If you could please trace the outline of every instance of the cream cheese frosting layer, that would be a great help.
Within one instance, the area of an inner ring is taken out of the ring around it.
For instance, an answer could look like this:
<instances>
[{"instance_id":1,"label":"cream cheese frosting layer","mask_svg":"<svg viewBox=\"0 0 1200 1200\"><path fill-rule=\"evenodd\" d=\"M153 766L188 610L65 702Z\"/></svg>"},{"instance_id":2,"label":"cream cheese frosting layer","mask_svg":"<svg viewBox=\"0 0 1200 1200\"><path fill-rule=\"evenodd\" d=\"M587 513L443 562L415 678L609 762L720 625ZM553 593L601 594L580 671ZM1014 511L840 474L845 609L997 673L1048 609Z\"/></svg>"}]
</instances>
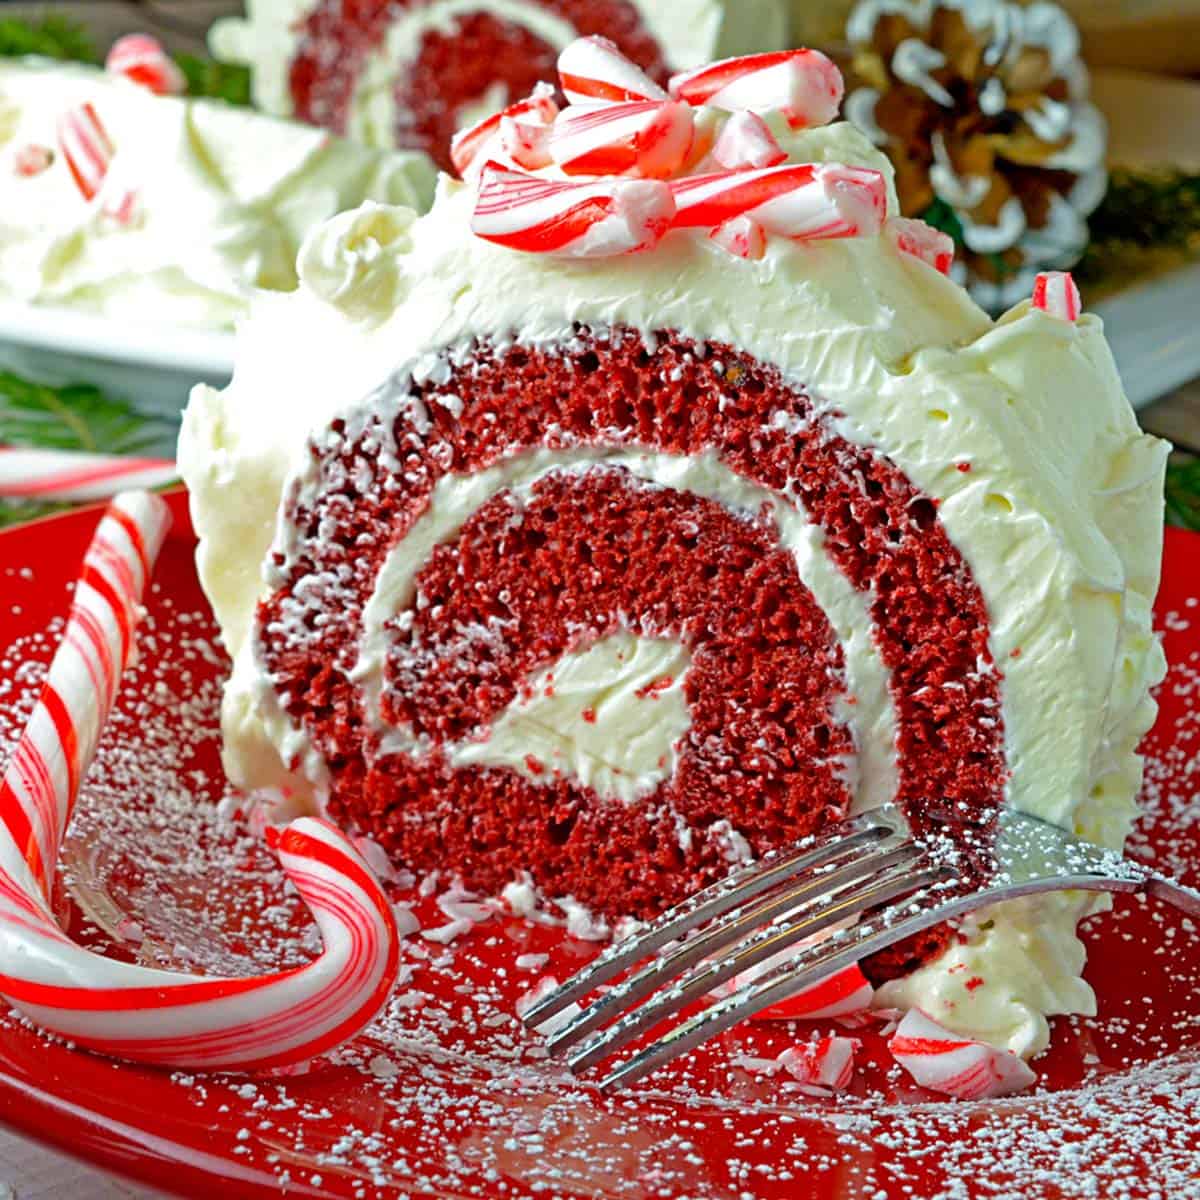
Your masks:
<instances>
[{"instance_id":1,"label":"cream cheese frosting layer","mask_svg":"<svg viewBox=\"0 0 1200 1200\"><path fill-rule=\"evenodd\" d=\"M422 39L428 32L452 33L462 16L481 11L528 31L559 50L575 38L577 32L562 16L534 0L430 0L399 9L380 47L369 55L347 114L346 133L371 145L392 145L396 123L394 91L397 78L419 57ZM722 58L787 46L788 23L783 0L633 0L646 29L659 45L671 70L680 71ZM247 0L245 18L227 18L214 24L208 41L216 57L252 66L254 101L264 111L286 116L294 112L288 72L303 38L303 21L316 8L315 0ZM502 82L460 116L463 126L486 116L512 100Z\"/></svg>"},{"instance_id":2,"label":"cream cheese frosting layer","mask_svg":"<svg viewBox=\"0 0 1200 1200\"><path fill-rule=\"evenodd\" d=\"M551 347L569 345L575 326L672 330L698 341L725 342L776 367L811 394L839 434L884 454L938 505L940 522L971 568L990 612L992 655L1002 673L1008 804L1118 846L1128 831L1141 773L1135 747L1155 715L1147 689L1162 676L1163 658L1149 626L1160 551L1163 444L1142 434L1125 399L1098 319L1060 322L1024 303L995 324L956 285L880 237L800 244L772 237L761 261L736 260L703 237L673 232L650 254L582 263L511 253L468 233L473 192L444 178L433 212L418 221L369 209L314 232L301 255L302 287L292 298L264 298L243 332L234 381L223 394L198 388L185 419L179 459L192 491L202 577L236 665L226 709L227 763L243 784L305 781L287 770L305 755L313 784L320 785L320 764L294 730L261 703L271 686L253 657L254 604L264 592L262 565L276 535L287 545L281 499L309 468L307 440L399 372L419 379L435 369L440 355L477 337ZM1058 897L997 907L979 918L968 941L884 993L923 1006L948 1026L1030 1054L1048 1041L1047 1013L1093 1010L1074 925L1090 901ZM850 127L839 125L793 135L787 148L798 161L842 161L888 171L885 161ZM386 301L374 308L354 283L359 270L346 242L379 222L390 247L369 273ZM965 990L955 955L968 955L976 985ZM860 788L859 805L876 801Z\"/></svg>"},{"instance_id":3,"label":"cream cheese frosting layer","mask_svg":"<svg viewBox=\"0 0 1200 1200\"><path fill-rule=\"evenodd\" d=\"M368 199L426 208L432 196L435 171L425 155L367 149L312 129L213 101L157 96L127 80L96 69L41 60L0 61L0 176L4 201L0 209L0 294L31 303L73 307L132 320L225 329L244 313L255 289L289 290L297 286L296 254L310 228ZM115 149L100 192L90 201L83 197L58 146L56 126L62 112L86 102L92 106ZM46 168L33 175L18 174L17 159L29 146L45 148L54 156ZM128 221L111 214L124 195L133 197Z\"/></svg>"}]
</instances>

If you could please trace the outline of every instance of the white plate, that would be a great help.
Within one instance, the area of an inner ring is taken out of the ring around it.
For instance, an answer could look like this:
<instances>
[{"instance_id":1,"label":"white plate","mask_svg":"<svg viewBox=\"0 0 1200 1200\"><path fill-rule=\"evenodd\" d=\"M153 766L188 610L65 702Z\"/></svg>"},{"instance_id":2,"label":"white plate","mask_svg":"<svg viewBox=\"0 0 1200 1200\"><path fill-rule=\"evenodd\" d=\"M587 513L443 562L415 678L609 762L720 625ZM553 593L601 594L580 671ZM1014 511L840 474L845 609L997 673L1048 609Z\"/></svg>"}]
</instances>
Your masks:
<instances>
[{"instance_id":1,"label":"white plate","mask_svg":"<svg viewBox=\"0 0 1200 1200\"><path fill-rule=\"evenodd\" d=\"M223 387L232 375L234 334L124 321L68 310L5 303L0 305L0 365L25 377L56 386L74 383L92 384L112 395L127 398L144 413L178 419L192 386L200 381Z\"/></svg>"}]
</instances>

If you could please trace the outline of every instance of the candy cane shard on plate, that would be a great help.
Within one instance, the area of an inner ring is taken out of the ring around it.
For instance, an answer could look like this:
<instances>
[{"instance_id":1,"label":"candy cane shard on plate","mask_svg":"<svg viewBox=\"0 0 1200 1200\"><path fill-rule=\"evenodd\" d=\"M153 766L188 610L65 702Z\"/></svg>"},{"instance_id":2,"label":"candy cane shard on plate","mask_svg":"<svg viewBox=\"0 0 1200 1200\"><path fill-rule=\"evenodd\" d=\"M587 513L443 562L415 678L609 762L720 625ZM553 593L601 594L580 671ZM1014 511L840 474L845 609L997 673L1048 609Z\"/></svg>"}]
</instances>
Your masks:
<instances>
[{"instance_id":1,"label":"candy cane shard on plate","mask_svg":"<svg viewBox=\"0 0 1200 1200\"><path fill-rule=\"evenodd\" d=\"M493 162L485 166L471 226L475 235L511 249L565 257L589 258L614 256L646 249L657 243L668 229L676 212L670 186L663 181L608 179L586 182L563 182L513 171Z\"/></svg>"},{"instance_id":2,"label":"candy cane shard on plate","mask_svg":"<svg viewBox=\"0 0 1200 1200\"><path fill-rule=\"evenodd\" d=\"M57 132L60 149L66 160L72 177L85 200L91 201L100 190L115 152L111 141L96 111L89 101L68 108L59 118Z\"/></svg>"},{"instance_id":3,"label":"candy cane shard on plate","mask_svg":"<svg viewBox=\"0 0 1200 1200\"><path fill-rule=\"evenodd\" d=\"M873 1001L874 989L856 963L839 971L795 996L783 1000L756 1014L755 1020L776 1020L799 1019L811 1020L839 1018L869 1009Z\"/></svg>"},{"instance_id":4,"label":"candy cane shard on plate","mask_svg":"<svg viewBox=\"0 0 1200 1200\"><path fill-rule=\"evenodd\" d=\"M1080 293L1070 273L1057 271L1039 273L1035 280L1032 295L1032 306L1052 316L1072 323L1077 320L1082 310Z\"/></svg>"},{"instance_id":5,"label":"candy cane shard on plate","mask_svg":"<svg viewBox=\"0 0 1200 1200\"><path fill-rule=\"evenodd\" d=\"M785 161L788 156L761 117L753 112L739 112L730 116L716 139L711 152L713 160L725 170L760 169L775 166Z\"/></svg>"},{"instance_id":6,"label":"candy cane shard on plate","mask_svg":"<svg viewBox=\"0 0 1200 1200\"><path fill-rule=\"evenodd\" d=\"M134 33L119 37L113 44L106 58L105 67L108 72L121 75L159 95L182 95L187 89L186 77L156 38L146 34Z\"/></svg>"},{"instance_id":7,"label":"candy cane shard on plate","mask_svg":"<svg viewBox=\"0 0 1200 1200\"><path fill-rule=\"evenodd\" d=\"M174 463L168 460L119 456L33 448L0 446L0 497L71 501L80 502L108 499L121 490L133 488L156 488L177 481L178 473Z\"/></svg>"},{"instance_id":8,"label":"candy cane shard on plate","mask_svg":"<svg viewBox=\"0 0 1200 1200\"><path fill-rule=\"evenodd\" d=\"M946 275L950 272L954 259L955 249L953 239L947 234L918 219L904 218L890 218L886 224L886 231L899 251L916 258Z\"/></svg>"},{"instance_id":9,"label":"candy cane shard on plate","mask_svg":"<svg viewBox=\"0 0 1200 1200\"><path fill-rule=\"evenodd\" d=\"M827 1036L806 1044L801 1044L788 1048L779 1055L777 1061L798 1082L839 1091L847 1088L853 1076L856 1054L862 1045L858 1039L841 1036Z\"/></svg>"},{"instance_id":10,"label":"candy cane shard on plate","mask_svg":"<svg viewBox=\"0 0 1200 1200\"><path fill-rule=\"evenodd\" d=\"M701 175L671 181L678 212L672 225L677 228L716 228L739 216L749 216L768 232L799 240L850 237L878 233L886 213L886 188L881 172L838 164L789 164L766 169Z\"/></svg>"},{"instance_id":11,"label":"candy cane shard on plate","mask_svg":"<svg viewBox=\"0 0 1200 1200\"><path fill-rule=\"evenodd\" d=\"M0 994L41 1028L105 1054L149 1063L205 1069L246 1069L282 1066L304 1061L352 1037L379 1011L396 980L400 945L391 906L346 837L323 821L303 817L272 838L285 872L313 913L325 944L321 955L307 966L258 977L226 978L181 974L112 961L74 945L55 923L48 900L54 866L78 791L132 653L140 601L171 518L163 501L146 492L120 494L108 509L87 552L61 644L53 660L40 697L0 783Z\"/></svg>"},{"instance_id":12,"label":"candy cane shard on plate","mask_svg":"<svg viewBox=\"0 0 1200 1200\"><path fill-rule=\"evenodd\" d=\"M554 121L559 109L553 98L555 89L549 84L539 83L528 97L509 106L458 132L451 141L451 159L460 176L465 179L476 176L488 160L497 156L497 152L503 150L502 135L505 121L518 122L524 125L549 127Z\"/></svg>"},{"instance_id":13,"label":"candy cane shard on plate","mask_svg":"<svg viewBox=\"0 0 1200 1200\"><path fill-rule=\"evenodd\" d=\"M693 120L691 107L681 102L635 101L588 107L570 107L559 114L550 135L549 154L566 175L598 175L664 178L676 172L686 160L693 141Z\"/></svg>"},{"instance_id":14,"label":"candy cane shard on plate","mask_svg":"<svg viewBox=\"0 0 1200 1200\"><path fill-rule=\"evenodd\" d=\"M1036 1075L1021 1058L1009 1051L997 1049L984 1043L964 1038L944 1028L919 1009L912 1009L906 1015L888 1044L891 1053L921 1086L963 1099L978 1099L1007 1095L1023 1090L1036 1080Z\"/></svg>"},{"instance_id":15,"label":"candy cane shard on plate","mask_svg":"<svg viewBox=\"0 0 1200 1200\"><path fill-rule=\"evenodd\" d=\"M667 92L652 80L642 69L625 57L612 41L602 36L594 35L577 39L564 48L558 59L558 70L563 93L572 104L650 100L664 101L669 98Z\"/></svg>"},{"instance_id":16,"label":"candy cane shard on plate","mask_svg":"<svg viewBox=\"0 0 1200 1200\"><path fill-rule=\"evenodd\" d=\"M732 111L780 111L794 128L825 125L836 117L844 92L844 82L840 71L828 57L816 50L798 49L728 59L673 76L669 85L670 95L694 105L707 105Z\"/></svg>"}]
</instances>

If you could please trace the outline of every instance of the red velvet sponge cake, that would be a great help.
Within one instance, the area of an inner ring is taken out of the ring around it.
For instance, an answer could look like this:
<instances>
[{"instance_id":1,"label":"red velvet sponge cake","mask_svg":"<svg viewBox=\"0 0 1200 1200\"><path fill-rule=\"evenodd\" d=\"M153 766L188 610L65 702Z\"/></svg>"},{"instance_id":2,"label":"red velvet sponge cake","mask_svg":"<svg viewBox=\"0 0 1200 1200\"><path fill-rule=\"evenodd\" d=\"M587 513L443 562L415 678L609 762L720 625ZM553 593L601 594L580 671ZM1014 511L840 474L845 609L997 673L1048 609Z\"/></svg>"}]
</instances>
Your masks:
<instances>
[{"instance_id":1,"label":"red velvet sponge cake","mask_svg":"<svg viewBox=\"0 0 1200 1200\"><path fill-rule=\"evenodd\" d=\"M1096 321L1078 314L1071 280L1058 276L995 324L948 277L950 239L898 217L886 163L847 125L825 125L841 86L827 59L806 51L746 58L673 77L668 92L594 39L567 50L569 107L542 100L466 131L455 144L464 183L445 178L431 214L370 206L326 224L303 248L297 295L261 304L244 333L232 387L194 395L179 451L201 537L200 570L235 663L223 710L227 766L236 783L302 796L415 872L439 871L482 894L518 887L606 922L652 916L742 862L874 804L898 803L916 830L951 831L966 848L988 834L1002 805L1014 805L1114 845L1126 835L1161 656L1150 631L1163 448L1139 433ZM1048 989L1086 1008L1073 931L1089 901L1057 897L993 911L949 947L940 931L869 964L911 1001L961 1004L1011 1048L1030 1049L1044 1033ZM990 982L966 992L946 956L979 956Z\"/></svg>"},{"instance_id":2,"label":"red velvet sponge cake","mask_svg":"<svg viewBox=\"0 0 1200 1200\"><path fill-rule=\"evenodd\" d=\"M786 16L782 0L743 0L738 4L696 0L485 0L473 4L444 0L249 0L246 17L219 22L211 37L218 56L248 63L255 69L255 102L265 110L307 121L370 144L422 150L449 171L451 137L461 127L528 94L539 81L554 79L559 51L580 35L603 35L656 82L665 85L668 74L728 55L778 49L786 44Z\"/></svg>"}]
</instances>

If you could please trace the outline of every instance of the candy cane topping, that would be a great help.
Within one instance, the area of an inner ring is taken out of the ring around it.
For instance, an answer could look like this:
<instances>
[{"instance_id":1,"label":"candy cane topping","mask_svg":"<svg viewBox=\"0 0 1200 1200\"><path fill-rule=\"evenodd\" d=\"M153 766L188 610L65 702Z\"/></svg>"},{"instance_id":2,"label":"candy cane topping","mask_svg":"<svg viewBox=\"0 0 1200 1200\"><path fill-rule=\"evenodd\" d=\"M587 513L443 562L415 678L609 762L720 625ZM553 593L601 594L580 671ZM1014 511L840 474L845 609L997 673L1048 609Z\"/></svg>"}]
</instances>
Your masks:
<instances>
[{"instance_id":1,"label":"candy cane topping","mask_svg":"<svg viewBox=\"0 0 1200 1200\"><path fill-rule=\"evenodd\" d=\"M554 121L559 109L553 98L554 90L548 83L537 84L529 97L508 106L502 110L455 134L451 143L451 159L460 176L465 179L476 177L485 163L502 149L502 132L505 122L518 122L524 125L549 127Z\"/></svg>"},{"instance_id":2,"label":"candy cane topping","mask_svg":"<svg viewBox=\"0 0 1200 1200\"><path fill-rule=\"evenodd\" d=\"M794 128L828 124L836 116L844 93L844 84L840 70L827 56L815 50L797 49L729 59L676 75L670 80L669 89L672 96L695 105L705 104L727 110L780 111Z\"/></svg>"},{"instance_id":3,"label":"candy cane topping","mask_svg":"<svg viewBox=\"0 0 1200 1200\"><path fill-rule=\"evenodd\" d=\"M732 115L725 124L712 149L712 157L718 165L728 170L759 169L775 166L785 161L788 156L761 117L751 112L740 112Z\"/></svg>"},{"instance_id":4,"label":"candy cane topping","mask_svg":"<svg viewBox=\"0 0 1200 1200\"><path fill-rule=\"evenodd\" d=\"M52 165L54 158L54 152L48 147L34 143L28 143L15 151L13 161L13 168L16 175L27 178L39 175Z\"/></svg>"},{"instance_id":5,"label":"candy cane topping","mask_svg":"<svg viewBox=\"0 0 1200 1200\"><path fill-rule=\"evenodd\" d=\"M485 165L471 228L478 236L512 249L568 257L606 257L646 249L658 242L669 227L676 209L669 185L661 181L606 179L587 183L550 180L507 169L495 162Z\"/></svg>"},{"instance_id":6,"label":"candy cane topping","mask_svg":"<svg viewBox=\"0 0 1200 1200\"><path fill-rule=\"evenodd\" d=\"M135 33L121 37L114 42L106 58L105 67L111 73L122 75L158 95L181 95L187 91L186 79L178 66L154 37L146 34Z\"/></svg>"},{"instance_id":7,"label":"candy cane topping","mask_svg":"<svg viewBox=\"0 0 1200 1200\"><path fill-rule=\"evenodd\" d=\"M743 214L757 221L767 232L801 240L848 237L878 233L886 211L886 187L879 171L836 164L794 164L759 170L697 176L671 181L678 211L674 227L717 227Z\"/></svg>"},{"instance_id":8,"label":"candy cane topping","mask_svg":"<svg viewBox=\"0 0 1200 1200\"><path fill-rule=\"evenodd\" d=\"M59 119L57 132L60 149L66 160L70 171L80 192L87 201L91 201L100 190L114 154L114 148L100 119L91 103L85 102L67 110Z\"/></svg>"},{"instance_id":9,"label":"candy cane topping","mask_svg":"<svg viewBox=\"0 0 1200 1200\"><path fill-rule=\"evenodd\" d=\"M1066 272L1044 272L1038 274L1035 281L1032 296L1033 307L1045 312L1049 315L1071 323L1077 320L1082 310L1080 293L1070 273Z\"/></svg>"},{"instance_id":10,"label":"candy cane topping","mask_svg":"<svg viewBox=\"0 0 1200 1200\"><path fill-rule=\"evenodd\" d=\"M777 1061L798 1082L838 1091L847 1088L853 1076L855 1055L862 1045L858 1039L841 1036L827 1036L806 1044L800 1044L789 1048L780 1054Z\"/></svg>"},{"instance_id":11,"label":"candy cane topping","mask_svg":"<svg viewBox=\"0 0 1200 1200\"><path fill-rule=\"evenodd\" d=\"M678 170L686 159L692 145L693 129L692 111L688 105L676 102L639 101L584 108L569 108L557 116L549 141L550 156L567 175L627 175L648 178L665 178Z\"/></svg>"},{"instance_id":12,"label":"candy cane topping","mask_svg":"<svg viewBox=\"0 0 1200 1200\"><path fill-rule=\"evenodd\" d=\"M893 242L900 251L916 258L944 274L949 274L954 258L955 250L953 238L920 220L907 218L890 218L885 227Z\"/></svg>"},{"instance_id":13,"label":"candy cane topping","mask_svg":"<svg viewBox=\"0 0 1200 1200\"><path fill-rule=\"evenodd\" d=\"M741 216L732 219L711 232L709 236L713 242L732 255L743 259L755 261L762 259L766 251L766 230L750 217Z\"/></svg>"},{"instance_id":14,"label":"candy cane topping","mask_svg":"<svg viewBox=\"0 0 1200 1200\"><path fill-rule=\"evenodd\" d=\"M558 59L558 70L563 92L572 104L648 100L668 100L667 92L652 80L642 69L625 57L612 41L601 36L590 36L577 39L564 48Z\"/></svg>"},{"instance_id":15,"label":"candy cane topping","mask_svg":"<svg viewBox=\"0 0 1200 1200\"><path fill-rule=\"evenodd\" d=\"M159 498L138 491L119 495L108 509L87 552L64 634L37 704L0 783L0 994L42 1028L106 1054L151 1063L212 1069L278 1067L305 1060L354 1036L380 1009L396 979L399 956L397 931L390 904L347 838L323 821L302 817L274 839L284 870L313 912L325 944L322 954L307 966L271 975L231 978L179 974L113 961L75 946L57 926L47 901L50 879L78 791L131 654L139 601L169 524L169 512Z\"/></svg>"},{"instance_id":16,"label":"candy cane topping","mask_svg":"<svg viewBox=\"0 0 1200 1200\"><path fill-rule=\"evenodd\" d=\"M963 1099L977 1099L1010 1094L1024 1089L1036 1080L1036 1075L1024 1061L1010 1051L997 1049L984 1043L959 1036L944 1028L919 1009L912 1009L906 1015L888 1044L890 1051L921 1086Z\"/></svg>"}]
</instances>

